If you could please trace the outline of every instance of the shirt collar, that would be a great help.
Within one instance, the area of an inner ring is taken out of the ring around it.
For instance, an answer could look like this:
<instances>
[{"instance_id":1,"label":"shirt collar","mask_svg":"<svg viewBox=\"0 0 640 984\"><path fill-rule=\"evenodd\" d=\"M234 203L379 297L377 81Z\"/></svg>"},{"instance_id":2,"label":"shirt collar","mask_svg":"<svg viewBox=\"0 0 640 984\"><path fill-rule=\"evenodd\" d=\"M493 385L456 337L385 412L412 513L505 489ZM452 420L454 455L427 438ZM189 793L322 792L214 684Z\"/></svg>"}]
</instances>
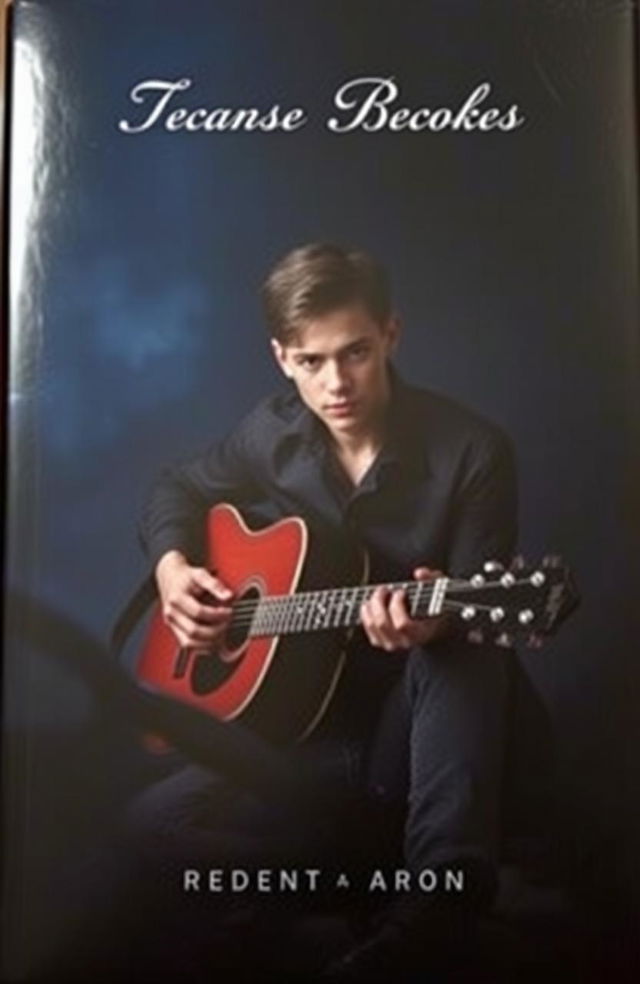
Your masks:
<instances>
[{"instance_id":1,"label":"shirt collar","mask_svg":"<svg viewBox=\"0 0 640 984\"><path fill-rule=\"evenodd\" d=\"M387 410L387 432L385 440L376 462L381 469L399 465L404 471L418 475L426 475L427 467L420 417L413 397L414 389L406 384L394 367L390 363L390 398ZM327 449L327 437L325 427L295 393L292 400L293 412L285 434L297 437L301 443L312 455Z\"/></svg>"}]
</instances>

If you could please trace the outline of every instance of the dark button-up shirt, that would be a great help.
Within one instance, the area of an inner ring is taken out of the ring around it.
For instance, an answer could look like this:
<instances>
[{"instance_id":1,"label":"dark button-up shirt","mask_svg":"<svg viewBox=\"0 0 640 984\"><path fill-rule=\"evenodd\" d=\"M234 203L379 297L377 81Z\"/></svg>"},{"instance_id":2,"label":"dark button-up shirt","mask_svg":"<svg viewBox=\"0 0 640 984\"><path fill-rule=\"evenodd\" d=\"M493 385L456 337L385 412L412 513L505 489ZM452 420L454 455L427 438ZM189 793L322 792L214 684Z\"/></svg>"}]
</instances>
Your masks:
<instances>
[{"instance_id":1,"label":"dark button-up shirt","mask_svg":"<svg viewBox=\"0 0 640 984\"><path fill-rule=\"evenodd\" d=\"M370 583L406 580L419 564L440 569L452 576L472 574L488 559L509 560L515 547L517 506L514 462L508 440L498 428L448 398L406 385L393 373L385 443L365 476L355 487L337 462L325 426L306 408L295 390L273 396L258 405L226 439L189 464L166 471L154 489L143 517L142 536L154 565L168 550L178 549L193 563L203 562L205 515L214 504L228 500L239 508L250 526L264 525L291 514L304 517L313 528L324 527L359 543L369 554ZM383 698L404 662L398 657L368 646L363 633L356 633L341 685L322 726L328 733L360 735L369 729Z\"/></svg>"},{"instance_id":2,"label":"dark button-up shirt","mask_svg":"<svg viewBox=\"0 0 640 984\"><path fill-rule=\"evenodd\" d=\"M443 570L450 575L471 575L488 559L509 560L515 547L517 510L515 470L510 443L496 426L448 398L404 384L394 373L384 446L359 484L354 487L334 457L326 428L302 402L295 390L277 394L260 403L227 438L190 463L167 471L156 485L143 516L142 537L154 565L167 550L180 549L193 563L202 560L204 518L210 506L227 500L263 524L292 514L347 532L366 548L371 560L371 581L407 579L415 566L424 565Z\"/></svg>"}]
</instances>

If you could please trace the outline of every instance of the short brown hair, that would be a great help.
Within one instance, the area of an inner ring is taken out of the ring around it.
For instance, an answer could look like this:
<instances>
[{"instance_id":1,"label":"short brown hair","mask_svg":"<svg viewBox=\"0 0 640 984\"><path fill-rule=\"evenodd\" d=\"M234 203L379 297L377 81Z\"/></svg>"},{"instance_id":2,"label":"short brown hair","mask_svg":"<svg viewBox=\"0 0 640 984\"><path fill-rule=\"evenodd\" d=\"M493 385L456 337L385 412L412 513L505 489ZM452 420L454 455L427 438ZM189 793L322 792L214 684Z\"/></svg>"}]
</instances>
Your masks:
<instances>
[{"instance_id":1,"label":"short brown hair","mask_svg":"<svg viewBox=\"0 0 640 984\"><path fill-rule=\"evenodd\" d=\"M391 304L388 277L383 267L366 252L324 243L312 243L295 249L284 256L274 267L263 284L262 295L268 329L271 335L283 344L291 342L304 321L327 314L339 308L360 302L375 321L382 325L391 315Z\"/></svg>"}]
</instances>

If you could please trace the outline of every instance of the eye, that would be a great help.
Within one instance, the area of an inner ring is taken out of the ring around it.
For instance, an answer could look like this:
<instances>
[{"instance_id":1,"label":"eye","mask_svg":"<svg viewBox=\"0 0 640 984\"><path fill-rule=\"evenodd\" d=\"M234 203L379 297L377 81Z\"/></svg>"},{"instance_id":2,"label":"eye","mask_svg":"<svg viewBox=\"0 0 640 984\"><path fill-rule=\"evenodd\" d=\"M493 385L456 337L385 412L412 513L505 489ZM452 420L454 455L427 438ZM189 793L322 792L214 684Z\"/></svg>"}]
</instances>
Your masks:
<instances>
[{"instance_id":1,"label":"eye","mask_svg":"<svg viewBox=\"0 0 640 984\"><path fill-rule=\"evenodd\" d=\"M364 343L355 346L346 352L346 358L351 361L357 362L363 360L368 355L370 350L368 345Z\"/></svg>"},{"instance_id":2,"label":"eye","mask_svg":"<svg viewBox=\"0 0 640 984\"><path fill-rule=\"evenodd\" d=\"M296 364L308 371L314 371L319 368L320 362L320 357L316 355L304 355L297 357Z\"/></svg>"}]
</instances>

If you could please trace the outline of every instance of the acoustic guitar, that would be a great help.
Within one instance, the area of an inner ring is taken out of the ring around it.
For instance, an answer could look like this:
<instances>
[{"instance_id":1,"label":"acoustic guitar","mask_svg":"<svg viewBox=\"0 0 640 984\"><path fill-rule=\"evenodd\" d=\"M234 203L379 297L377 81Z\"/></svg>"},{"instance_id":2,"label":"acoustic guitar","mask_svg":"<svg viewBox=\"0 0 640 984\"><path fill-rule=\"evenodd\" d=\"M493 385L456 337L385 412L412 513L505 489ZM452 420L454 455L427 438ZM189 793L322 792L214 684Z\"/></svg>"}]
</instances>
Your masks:
<instances>
[{"instance_id":1,"label":"acoustic guitar","mask_svg":"<svg viewBox=\"0 0 640 984\"><path fill-rule=\"evenodd\" d=\"M286 518L260 530L250 529L234 506L221 503L210 510L207 522L207 565L234 593L231 621L222 645L214 651L182 650L156 606L137 666L139 680L225 720L239 719L276 743L304 739L321 721L335 691L346 659L350 635L359 624L361 606L377 586L368 584L367 555L343 539L333 544L326 535L313 539L306 521L298 517ZM538 647L578 603L569 572L559 558L552 555L530 569L518 558L507 571L492 560L470 579L441 577L429 582L409 580L384 586L404 591L410 616L418 619L450 612L467 625L469 641L510 646L519 638L529 645Z\"/></svg>"}]
</instances>

